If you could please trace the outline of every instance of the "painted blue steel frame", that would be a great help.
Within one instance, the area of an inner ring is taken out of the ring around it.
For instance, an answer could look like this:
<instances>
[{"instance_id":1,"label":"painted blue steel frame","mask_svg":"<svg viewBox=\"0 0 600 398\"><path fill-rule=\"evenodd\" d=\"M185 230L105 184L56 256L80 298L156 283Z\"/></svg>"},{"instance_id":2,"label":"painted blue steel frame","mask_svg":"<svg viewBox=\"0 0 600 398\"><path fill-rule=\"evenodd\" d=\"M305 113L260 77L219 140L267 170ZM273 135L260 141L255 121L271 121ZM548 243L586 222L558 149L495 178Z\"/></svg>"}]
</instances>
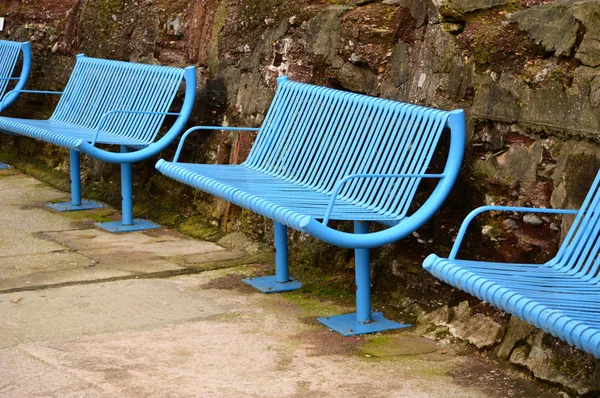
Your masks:
<instances>
[{"instance_id":1,"label":"painted blue steel frame","mask_svg":"<svg viewBox=\"0 0 600 398\"><path fill-rule=\"evenodd\" d=\"M191 113L196 93L196 67L188 67L184 69L91 58L81 54L76 57L76 65L63 92L15 89L7 93L1 100L6 102L13 96L23 93L60 95L60 99L52 116L47 120L20 119L0 117L0 131L35 138L70 149L71 202L48 204L59 211L82 210L103 207L100 203L81 200L80 163L80 152L102 161L121 164L122 221L95 224L111 232L126 232L161 227L149 221L133 219L132 163L139 162L155 155L172 143L182 131ZM185 80L185 96L180 112L169 112L170 107L183 80ZM177 116L176 120L162 137L157 136L166 116ZM121 152L111 152L101 148L96 144L119 145Z\"/></svg>"},{"instance_id":2,"label":"painted blue steel frame","mask_svg":"<svg viewBox=\"0 0 600 398\"><path fill-rule=\"evenodd\" d=\"M11 105L19 95L14 95L4 101L4 95L13 82L15 90L22 90L27 82L31 68L31 47L29 42L17 42L0 40L0 99L3 99L0 103L0 113ZM20 57L22 61L19 76L15 76L14 73ZM13 167L4 163L0 162L0 170Z\"/></svg>"},{"instance_id":3,"label":"painted blue steel frame","mask_svg":"<svg viewBox=\"0 0 600 398\"><path fill-rule=\"evenodd\" d=\"M595 356L600 359L600 273L600 259L598 255L600 248L600 173L598 173L580 210L554 209L540 209L521 207L486 206L475 209L467 216L460 229L456 240L448 259L432 254L425 259L423 266L430 273L441 280L492 304ZM486 211L499 211L556 214L577 214L575 219L556 256L546 264L516 264L461 260L456 258L463 239L469 225L476 216Z\"/></svg>"},{"instance_id":4,"label":"painted blue steel frame","mask_svg":"<svg viewBox=\"0 0 600 398\"><path fill-rule=\"evenodd\" d=\"M310 234L326 242L355 250L357 297L357 313L318 319L325 325L345 335L368 333L409 326L386 320L382 314L371 311L369 249L397 241L412 233L436 212L446 198L456 179L462 160L466 138L464 112L460 110L448 112L295 82L283 77L278 79L278 90L260 129L252 128L199 126L188 130L181 138L173 163L161 159L156 166L160 172L181 182L205 191L274 220L275 226L276 272L274 276L244 280L264 292L286 291L300 287L300 283L289 277L287 253L287 227ZM240 165L209 165L181 163L179 157L186 138L196 130L236 130L259 131L247 161ZM447 127L451 135L450 146L444 170L439 174L426 174L427 169L441 135ZM437 179L438 183L428 200L410 216L408 212L419 183L424 178ZM355 233L342 232L328 226L329 220L354 220ZM368 225L372 220L391 227L381 231L369 232Z\"/></svg>"}]
</instances>

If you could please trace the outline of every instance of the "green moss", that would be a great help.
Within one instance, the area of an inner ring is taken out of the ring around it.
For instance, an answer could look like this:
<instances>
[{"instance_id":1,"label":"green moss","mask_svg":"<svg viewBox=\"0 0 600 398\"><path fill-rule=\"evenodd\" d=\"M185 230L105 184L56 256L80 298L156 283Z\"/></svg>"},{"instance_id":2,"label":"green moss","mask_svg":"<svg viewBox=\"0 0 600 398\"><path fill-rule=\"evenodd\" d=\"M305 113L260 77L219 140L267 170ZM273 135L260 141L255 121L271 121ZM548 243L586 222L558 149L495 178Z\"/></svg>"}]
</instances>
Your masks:
<instances>
[{"instance_id":1,"label":"green moss","mask_svg":"<svg viewBox=\"0 0 600 398\"><path fill-rule=\"evenodd\" d=\"M427 354L437 352L439 348L436 342L414 335L401 332L397 332L393 334L379 335L374 335L366 336L365 342L360 349L361 353L366 356L385 358L403 356L411 356Z\"/></svg>"},{"instance_id":2,"label":"green moss","mask_svg":"<svg viewBox=\"0 0 600 398\"><path fill-rule=\"evenodd\" d=\"M60 171L50 168L41 160L37 158L32 158L24 159L12 153L3 152L0 157L0 161L13 165L17 169L36 178L37 179L50 184L52 186L60 190L68 191L70 187L70 182L68 176Z\"/></svg>"},{"instance_id":3,"label":"green moss","mask_svg":"<svg viewBox=\"0 0 600 398\"><path fill-rule=\"evenodd\" d=\"M316 276L315 273L306 271L295 274L304 281L302 292L312 294L322 299L333 299L348 303L351 303L354 297L354 292L347 289L348 281L343 277L332 275L322 275Z\"/></svg>"},{"instance_id":4,"label":"green moss","mask_svg":"<svg viewBox=\"0 0 600 398\"><path fill-rule=\"evenodd\" d=\"M224 235L217 227L206 224L197 217L189 217L182 223L177 227L178 231L188 236L195 238L214 242L220 239Z\"/></svg>"},{"instance_id":5,"label":"green moss","mask_svg":"<svg viewBox=\"0 0 600 398\"><path fill-rule=\"evenodd\" d=\"M334 304L318 300L305 294L301 291L300 291L286 293L284 296L287 300L302 309L304 316L312 317L321 316L329 316L338 314L348 310L336 304Z\"/></svg>"},{"instance_id":6,"label":"green moss","mask_svg":"<svg viewBox=\"0 0 600 398\"><path fill-rule=\"evenodd\" d=\"M75 221L78 221L86 219L90 219L96 222L105 222L114 221L113 215L116 213L114 209L99 209L95 210L77 211L72 212L68 212L62 213L65 217Z\"/></svg>"}]
</instances>

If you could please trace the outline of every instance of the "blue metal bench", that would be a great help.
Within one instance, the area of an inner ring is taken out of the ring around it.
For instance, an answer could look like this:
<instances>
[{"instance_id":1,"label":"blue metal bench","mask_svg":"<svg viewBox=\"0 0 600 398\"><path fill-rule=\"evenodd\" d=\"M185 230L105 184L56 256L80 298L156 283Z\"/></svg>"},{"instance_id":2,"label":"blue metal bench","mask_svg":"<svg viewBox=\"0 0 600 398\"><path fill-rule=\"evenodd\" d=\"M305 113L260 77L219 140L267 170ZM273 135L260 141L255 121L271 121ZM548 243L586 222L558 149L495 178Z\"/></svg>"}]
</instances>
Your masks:
<instances>
[{"instance_id":1,"label":"blue metal bench","mask_svg":"<svg viewBox=\"0 0 600 398\"><path fill-rule=\"evenodd\" d=\"M287 251L287 226L335 245L355 249L357 313L318 319L325 325L345 335L369 333L408 326L384 319L383 314L371 312L369 249L396 241L412 233L434 214L448 194L458 174L465 146L465 123L463 110L448 112L294 82L284 77L278 79L278 89L261 129L199 126L188 130L183 136L173 162L159 161L156 168L167 176L217 196L274 220L274 233L276 253L276 276L244 280L265 293L293 290L300 287L300 283L289 277ZM240 130L259 131L247 161L240 165L211 165L179 163L178 160L185 138L195 130ZM451 132L451 145L443 174L425 174L441 134L447 126ZM409 209L418 186L423 178L440 180L431 196L417 211L409 215ZM330 220L354 220L354 234L339 231L328 226ZM388 229L369 233L369 220L389 225Z\"/></svg>"},{"instance_id":2,"label":"blue metal bench","mask_svg":"<svg viewBox=\"0 0 600 398\"><path fill-rule=\"evenodd\" d=\"M106 162L121 164L122 221L95 224L112 232L136 231L160 227L150 221L133 219L132 174L132 163L141 161L155 155L169 145L182 131L192 110L196 92L196 74L194 66L183 69L92 58L78 55L74 69L63 92L27 90L13 90L5 95L4 100L17 93L58 94L60 99L50 119L46 120L21 119L0 117L0 131L46 141L70 149L71 202L48 204L53 208L62 211L91 209L101 207L98 203L81 199L80 166L80 152ZM181 84L185 78L185 97L180 112L168 112ZM166 115L178 116L171 127L161 138L156 139ZM120 152L111 152L101 148L97 144L120 145Z\"/></svg>"},{"instance_id":3,"label":"blue metal bench","mask_svg":"<svg viewBox=\"0 0 600 398\"><path fill-rule=\"evenodd\" d=\"M0 40L0 99L2 99L7 91L11 88L22 91L28 79L31 67L31 48L29 42L17 42ZM12 104L18 95L13 95L0 103L0 113ZM15 76L19 59L21 59L20 76ZM0 161L0 170L11 167L1 162Z\"/></svg>"},{"instance_id":4,"label":"blue metal bench","mask_svg":"<svg viewBox=\"0 0 600 398\"><path fill-rule=\"evenodd\" d=\"M580 210L540 209L517 207L483 206L471 212L463 222L452 250L448 258L441 258L434 254L427 257L423 265L426 270L443 281L488 302L509 313L579 348L600 358L600 256L600 195L599 191L600 177L598 173ZM483 212L500 210L514 212L534 212L550 214L576 214L575 220L557 254L552 260L544 264L514 264L459 260L456 256L468 226L475 217Z\"/></svg>"}]
</instances>

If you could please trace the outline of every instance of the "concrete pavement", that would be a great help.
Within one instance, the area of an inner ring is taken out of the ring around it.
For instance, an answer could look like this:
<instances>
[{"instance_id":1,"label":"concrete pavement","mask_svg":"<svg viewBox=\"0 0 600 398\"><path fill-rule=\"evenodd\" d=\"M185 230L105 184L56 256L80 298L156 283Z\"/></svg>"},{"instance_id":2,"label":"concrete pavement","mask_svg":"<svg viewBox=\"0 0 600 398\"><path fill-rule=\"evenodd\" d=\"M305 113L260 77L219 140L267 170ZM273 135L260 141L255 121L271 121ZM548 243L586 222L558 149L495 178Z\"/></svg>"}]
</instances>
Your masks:
<instances>
[{"instance_id":1,"label":"concrete pavement","mask_svg":"<svg viewBox=\"0 0 600 398\"><path fill-rule=\"evenodd\" d=\"M193 240L168 230L115 235L92 228L94 218L111 216L113 209L82 213L57 213L42 205L49 201L67 199L67 195L14 170L0 171L0 397L443 397L556 397L560 395L476 355L460 356L445 351L434 342L413 334L410 330L373 336L346 338L329 331L315 322L314 317L352 311L332 303L319 302L300 293L261 295L240 282L240 277L261 272L254 264L231 266L232 260L248 257L244 252L228 250L213 243Z\"/></svg>"}]
</instances>

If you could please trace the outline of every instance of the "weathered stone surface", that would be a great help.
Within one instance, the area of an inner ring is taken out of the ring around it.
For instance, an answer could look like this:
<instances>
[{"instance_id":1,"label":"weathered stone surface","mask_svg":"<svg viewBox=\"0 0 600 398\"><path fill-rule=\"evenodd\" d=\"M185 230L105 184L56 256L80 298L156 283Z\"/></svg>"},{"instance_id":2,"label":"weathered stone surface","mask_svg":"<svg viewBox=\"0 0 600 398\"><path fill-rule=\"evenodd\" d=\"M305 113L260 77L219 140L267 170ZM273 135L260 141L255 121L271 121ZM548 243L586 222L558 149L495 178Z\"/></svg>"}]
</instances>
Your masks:
<instances>
[{"instance_id":1,"label":"weathered stone surface","mask_svg":"<svg viewBox=\"0 0 600 398\"><path fill-rule=\"evenodd\" d=\"M590 83L590 102L592 106L597 107L600 105L600 75L597 75Z\"/></svg>"},{"instance_id":2,"label":"weathered stone surface","mask_svg":"<svg viewBox=\"0 0 600 398\"><path fill-rule=\"evenodd\" d=\"M438 326L443 325L447 325L450 315L450 310L448 306L444 306L432 312L421 314L418 320L418 324L427 327L431 324Z\"/></svg>"},{"instance_id":3,"label":"weathered stone surface","mask_svg":"<svg viewBox=\"0 0 600 398\"><path fill-rule=\"evenodd\" d=\"M508 359L514 349L517 350L515 347L518 343L527 339L536 328L530 324L514 316L512 316L507 327L507 331L502 342L498 347L496 351L497 356L503 359ZM516 357L520 356L516 353Z\"/></svg>"},{"instance_id":4,"label":"weathered stone surface","mask_svg":"<svg viewBox=\"0 0 600 398\"><path fill-rule=\"evenodd\" d=\"M374 72L369 69L364 67L360 67L350 63L345 63L339 73L338 78L340 83L345 89L356 92L374 95L377 90L377 77Z\"/></svg>"},{"instance_id":5,"label":"weathered stone surface","mask_svg":"<svg viewBox=\"0 0 600 398\"><path fill-rule=\"evenodd\" d=\"M598 146L588 142L581 141L577 142L572 142L562 147L553 176L554 190L551 199L551 205L556 208L579 208L583 201L591 183L593 180L600 162L598 154Z\"/></svg>"},{"instance_id":6,"label":"weathered stone surface","mask_svg":"<svg viewBox=\"0 0 600 398\"><path fill-rule=\"evenodd\" d=\"M597 145L587 142L581 141L570 143L564 146L560 153L556 167L553 174L554 189L551 198L551 205L555 208L579 209L595 176L600 160L598 154L598 149ZM564 239L575 217L566 215L562 217L561 234Z\"/></svg>"},{"instance_id":7,"label":"weathered stone surface","mask_svg":"<svg viewBox=\"0 0 600 398\"><path fill-rule=\"evenodd\" d=\"M307 25L307 35L308 43L312 52L316 55L321 55L327 57L332 57L336 56L340 45L340 15L349 8L345 7L337 6L332 6L318 14L309 21Z\"/></svg>"},{"instance_id":8,"label":"weathered stone surface","mask_svg":"<svg viewBox=\"0 0 600 398\"><path fill-rule=\"evenodd\" d=\"M395 86L399 87L407 82L409 77L409 73L410 61L408 52L409 48L403 41L399 41L394 48L391 63L392 61L392 78Z\"/></svg>"},{"instance_id":9,"label":"weathered stone surface","mask_svg":"<svg viewBox=\"0 0 600 398\"><path fill-rule=\"evenodd\" d=\"M447 327L451 335L459 339L467 341L479 348L483 348L492 346L498 343L502 337L504 330L504 326L496 322L492 319L480 313L472 315L468 302L464 301L457 306L452 308L445 306L437 310L419 317L419 332L424 333L426 332L431 333L432 329L428 329L429 325L434 325L438 327Z\"/></svg>"},{"instance_id":10,"label":"weathered stone surface","mask_svg":"<svg viewBox=\"0 0 600 398\"><path fill-rule=\"evenodd\" d=\"M531 341L531 347L525 346L516 347L510 357L511 362L525 367L532 371L535 377L557 384L564 385L582 395L597 392L600 381L600 361L587 354L582 352L562 341L540 330Z\"/></svg>"},{"instance_id":11,"label":"weathered stone surface","mask_svg":"<svg viewBox=\"0 0 600 398\"><path fill-rule=\"evenodd\" d=\"M410 52L410 62L409 77L407 87L407 99L412 102L423 103L430 103L434 102L441 107L450 107L465 96L467 88L471 81L472 70L466 63L455 45L455 40L452 35L444 31L440 24L428 26L422 42L415 43Z\"/></svg>"},{"instance_id":12,"label":"weathered stone surface","mask_svg":"<svg viewBox=\"0 0 600 398\"><path fill-rule=\"evenodd\" d=\"M487 9L498 6L503 5L508 3L508 0L433 0L433 4L438 8L441 15L448 17L454 17L461 16L467 13L479 10Z\"/></svg>"},{"instance_id":13,"label":"weathered stone surface","mask_svg":"<svg viewBox=\"0 0 600 398\"><path fill-rule=\"evenodd\" d=\"M504 327L490 318L480 313L478 313L472 316L468 303L466 301L459 304L454 310L455 319L448 325L451 334L460 339L465 340L479 348L490 347L500 342L504 331Z\"/></svg>"},{"instance_id":14,"label":"weathered stone surface","mask_svg":"<svg viewBox=\"0 0 600 398\"><path fill-rule=\"evenodd\" d=\"M506 228L510 230L517 229L519 226L518 222L513 219L509 218L503 220L503 224Z\"/></svg>"},{"instance_id":15,"label":"weathered stone surface","mask_svg":"<svg viewBox=\"0 0 600 398\"><path fill-rule=\"evenodd\" d=\"M415 27L418 28L422 26L427 22L428 18L428 14L430 2L429 1L415 0L384 0L383 3L386 4L396 4L400 7L404 7L410 10L412 16L415 20Z\"/></svg>"},{"instance_id":16,"label":"weathered stone surface","mask_svg":"<svg viewBox=\"0 0 600 398\"><path fill-rule=\"evenodd\" d=\"M576 42L579 25L569 10L569 6L572 1L560 1L526 9L515 13L511 17L511 21L518 23L519 28L527 32L529 36L537 42L542 44L547 51L553 51L556 56L565 55L569 55Z\"/></svg>"},{"instance_id":17,"label":"weathered stone surface","mask_svg":"<svg viewBox=\"0 0 600 398\"><path fill-rule=\"evenodd\" d=\"M486 9L501 5L508 3L508 0L444 0L444 6L450 9L460 12L473 12L471 11Z\"/></svg>"},{"instance_id":18,"label":"weathered stone surface","mask_svg":"<svg viewBox=\"0 0 600 398\"><path fill-rule=\"evenodd\" d=\"M503 72L500 77L495 80L486 75L478 75L475 82L480 86L475 95L472 110L472 116L478 119L489 119L503 122L518 123L522 126L536 130L543 130L547 132L563 133L569 131L578 135L588 137L595 137L600 128L600 116L597 110L589 101L589 86L586 79L581 79L573 89L565 90L563 84L555 81L550 82L539 88L533 89L520 78ZM581 77L582 75L577 68L575 75Z\"/></svg>"},{"instance_id":19,"label":"weathered stone surface","mask_svg":"<svg viewBox=\"0 0 600 398\"><path fill-rule=\"evenodd\" d=\"M474 170L490 179L495 179L507 185L518 182L523 187L530 188L535 185L537 178L537 169L542 160L543 152L543 147L541 142L537 141L530 145L524 144L513 144L507 151L500 154L490 156L484 160L476 160Z\"/></svg>"},{"instance_id":20,"label":"weathered stone surface","mask_svg":"<svg viewBox=\"0 0 600 398\"><path fill-rule=\"evenodd\" d=\"M519 117L521 100L519 99L521 90L520 83L506 73L502 73L499 77L494 78L488 75L477 75L474 82L481 88L475 92L475 97L471 111L473 116L479 118L487 118L508 123L515 123Z\"/></svg>"},{"instance_id":21,"label":"weathered stone surface","mask_svg":"<svg viewBox=\"0 0 600 398\"><path fill-rule=\"evenodd\" d=\"M573 14L576 19L582 22L585 27L585 34L575 55L584 65L595 67L600 66L600 2L591 0L576 2L573 8Z\"/></svg>"}]
</instances>

